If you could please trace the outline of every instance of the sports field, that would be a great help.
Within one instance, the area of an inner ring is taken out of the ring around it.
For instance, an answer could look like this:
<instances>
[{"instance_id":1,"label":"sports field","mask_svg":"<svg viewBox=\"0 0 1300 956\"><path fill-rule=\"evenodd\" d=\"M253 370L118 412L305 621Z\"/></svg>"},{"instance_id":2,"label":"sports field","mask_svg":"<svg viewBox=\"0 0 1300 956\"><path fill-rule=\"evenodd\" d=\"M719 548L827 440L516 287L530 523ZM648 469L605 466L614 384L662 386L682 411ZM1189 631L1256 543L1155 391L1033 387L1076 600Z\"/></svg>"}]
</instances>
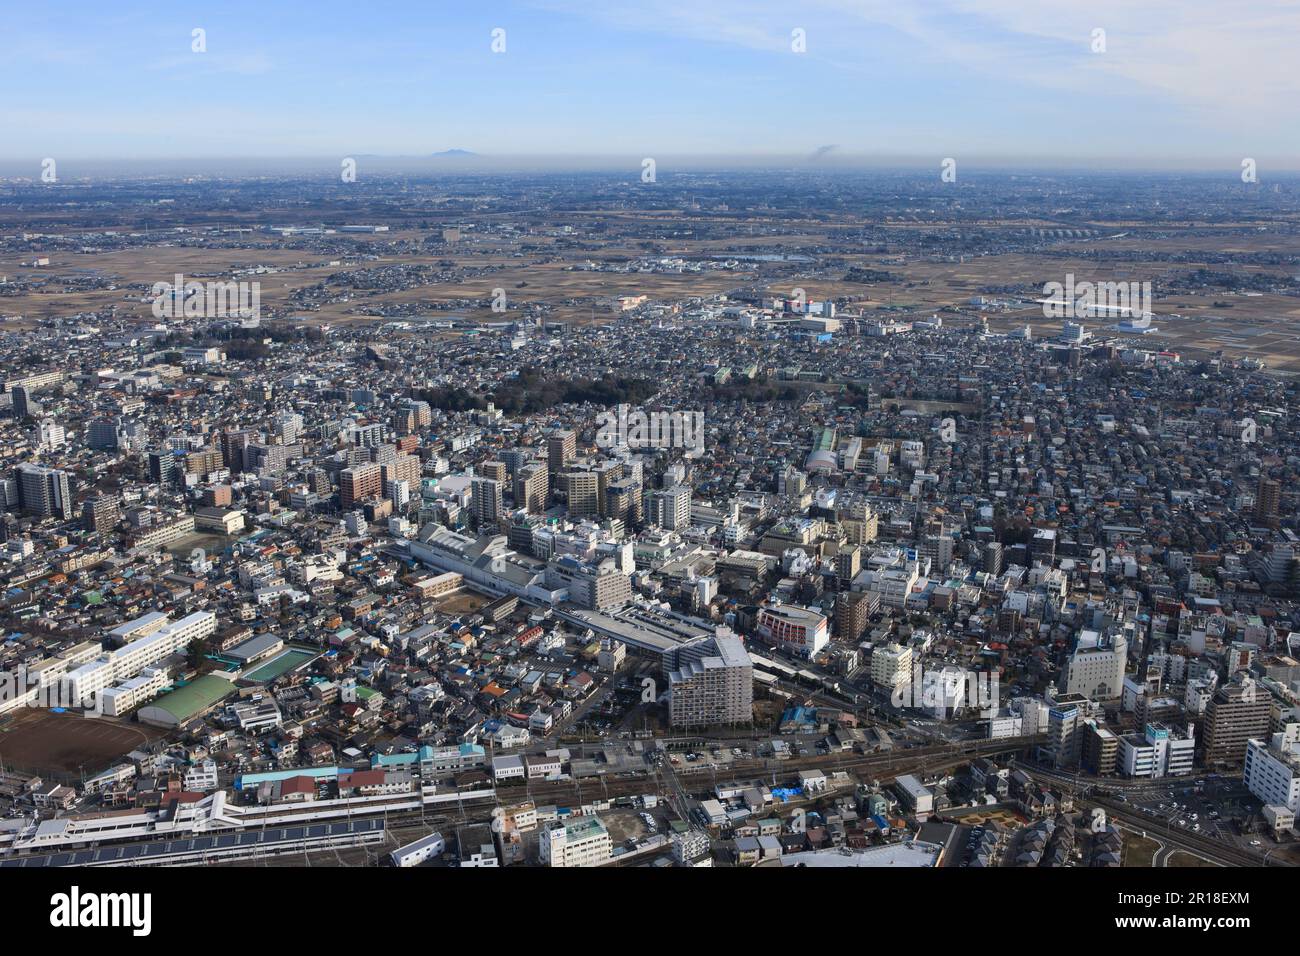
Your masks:
<instances>
[{"instance_id":1,"label":"sports field","mask_svg":"<svg viewBox=\"0 0 1300 956\"><path fill-rule=\"evenodd\" d=\"M162 736L159 730L106 717L95 718L37 708L22 707L0 718L0 761L6 769L23 771L62 780L79 778L83 772L88 777L112 766L119 758L132 750L146 745Z\"/></svg>"},{"instance_id":2,"label":"sports field","mask_svg":"<svg viewBox=\"0 0 1300 956\"><path fill-rule=\"evenodd\" d=\"M318 656L318 651L294 647L289 647L242 676L241 680L259 683L266 683L296 668Z\"/></svg>"}]
</instances>

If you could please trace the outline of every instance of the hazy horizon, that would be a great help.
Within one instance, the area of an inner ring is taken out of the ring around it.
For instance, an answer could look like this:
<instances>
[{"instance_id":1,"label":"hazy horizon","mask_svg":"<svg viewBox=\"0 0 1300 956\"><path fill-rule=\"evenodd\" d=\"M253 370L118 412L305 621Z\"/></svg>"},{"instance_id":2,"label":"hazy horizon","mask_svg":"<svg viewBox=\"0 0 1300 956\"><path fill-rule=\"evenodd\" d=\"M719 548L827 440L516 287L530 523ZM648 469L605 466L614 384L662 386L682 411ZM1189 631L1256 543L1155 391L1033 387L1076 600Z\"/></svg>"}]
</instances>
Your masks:
<instances>
[{"instance_id":1,"label":"hazy horizon","mask_svg":"<svg viewBox=\"0 0 1300 956\"><path fill-rule=\"evenodd\" d=\"M800 171L834 174L873 173L905 175L939 173L942 160L912 155L876 155L841 153L817 156L782 154L697 154L645 157L628 154L581 155L563 154L376 155L357 152L342 157L356 161L359 181L367 173L385 176L505 174L626 173L631 181L638 181L644 158L654 158L659 180L677 174ZM147 157L64 157L58 159L58 182L63 184L99 178L230 176L253 178L260 176L296 176L335 179L339 174L341 159L336 156L213 156L199 157L167 156ZM959 164L964 175L980 174L1205 176L1240 182L1240 162L1230 160L1194 159L1162 165L1146 160L1115 157L1086 159L1051 156L971 156ZM0 182L40 181L40 159L0 157ZM1258 158L1261 182L1292 179L1300 175L1300 159L1288 167Z\"/></svg>"},{"instance_id":2,"label":"hazy horizon","mask_svg":"<svg viewBox=\"0 0 1300 956\"><path fill-rule=\"evenodd\" d=\"M600 163L604 157L721 157L745 164L816 155L828 166L857 156L865 166L914 156L930 167L951 156L961 164L1111 168L1238 170L1243 158L1255 158L1262 180L1273 170L1300 168L1300 72L1292 69L1292 38L1300 33L1300 5L1274 0L1225 7L1210 0L1152 0L1136 10L1121 0L1057 0L1031 5L1004 0L936 0L903 6L879 0L813 0L809 2L636 0L603 9L573 0L512 0L481 10L396 3L377 15L340 2L268 5L236 0L217 10L188 10L147 2L109 8L74 0L56 10L16 7L6 12L7 56L0 64L4 165L36 170L44 158L72 162L274 159L289 157L423 156L457 147L500 162L565 157Z\"/></svg>"}]
</instances>

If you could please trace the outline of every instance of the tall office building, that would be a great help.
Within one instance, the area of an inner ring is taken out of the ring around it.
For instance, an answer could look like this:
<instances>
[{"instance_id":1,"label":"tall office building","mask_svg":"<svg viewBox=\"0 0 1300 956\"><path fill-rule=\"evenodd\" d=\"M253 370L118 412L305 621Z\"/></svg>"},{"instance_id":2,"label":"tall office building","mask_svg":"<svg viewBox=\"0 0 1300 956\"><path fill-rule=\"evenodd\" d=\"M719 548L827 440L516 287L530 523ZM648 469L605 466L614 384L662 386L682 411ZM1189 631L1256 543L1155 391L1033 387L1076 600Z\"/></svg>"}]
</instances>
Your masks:
<instances>
[{"instance_id":1,"label":"tall office building","mask_svg":"<svg viewBox=\"0 0 1300 956\"><path fill-rule=\"evenodd\" d=\"M1058 699L1055 705L1049 709L1047 727L1048 741L1046 748L1050 756L1052 765L1058 769L1076 766L1080 759L1083 743L1082 729L1084 717L1081 707L1082 701L1066 699ZM1064 695L1069 699L1078 695Z\"/></svg>"},{"instance_id":2,"label":"tall office building","mask_svg":"<svg viewBox=\"0 0 1300 956\"><path fill-rule=\"evenodd\" d=\"M1239 763L1245 759L1248 740L1265 738L1270 731L1272 699L1270 693L1248 677L1242 677L1218 689L1207 706L1204 721L1204 764L1208 766Z\"/></svg>"},{"instance_id":3,"label":"tall office building","mask_svg":"<svg viewBox=\"0 0 1300 956\"><path fill-rule=\"evenodd\" d=\"M1094 720L1085 720L1081 731L1080 764L1083 769L1092 774L1104 776L1114 774L1119 766L1120 737Z\"/></svg>"},{"instance_id":4,"label":"tall office building","mask_svg":"<svg viewBox=\"0 0 1300 956\"><path fill-rule=\"evenodd\" d=\"M1291 722L1267 739L1252 739L1248 743L1243 774L1244 781L1249 791L1266 806L1285 807L1293 814L1300 812L1300 723Z\"/></svg>"},{"instance_id":5,"label":"tall office building","mask_svg":"<svg viewBox=\"0 0 1300 956\"><path fill-rule=\"evenodd\" d=\"M14 386L12 390L12 405L17 419L20 423L29 417L37 417L41 412L40 405L36 402L28 388L24 386Z\"/></svg>"},{"instance_id":6,"label":"tall office building","mask_svg":"<svg viewBox=\"0 0 1300 956\"><path fill-rule=\"evenodd\" d=\"M593 815L573 818L566 822L555 822L547 825L539 840L539 856L542 864L551 867L563 867L568 868L598 866L609 860L613 851L612 842L609 832L599 818Z\"/></svg>"},{"instance_id":7,"label":"tall office building","mask_svg":"<svg viewBox=\"0 0 1300 956\"><path fill-rule=\"evenodd\" d=\"M353 466L340 472L339 483L340 504L343 510L349 510L357 503L382 496L383 489L381 465L372 462Z\"/></svg>"},{"instance_id":8,"label":"tall office building","mask_svg":"<svg viewBox=\"0 0 1300 956\"><path fill-rule=\"evenodd\" d=\"M121 424L121 418L99 418L91 421L88 426L87 433L87 443L90 448L97 450L117 451L122 443Z\"/></svg>"},{"instance_id":9,"label":"tall office building","mask_svg":"<svg viewBox=\"0 0 1300 956\"><path fill-rule=\"evenodd\" d=\"M26 512L40 516L49 516L67 519L72 517L72 500L68 472L28 464L18 465L16 476L21 507Z\"/></svg>"}]
</instances>

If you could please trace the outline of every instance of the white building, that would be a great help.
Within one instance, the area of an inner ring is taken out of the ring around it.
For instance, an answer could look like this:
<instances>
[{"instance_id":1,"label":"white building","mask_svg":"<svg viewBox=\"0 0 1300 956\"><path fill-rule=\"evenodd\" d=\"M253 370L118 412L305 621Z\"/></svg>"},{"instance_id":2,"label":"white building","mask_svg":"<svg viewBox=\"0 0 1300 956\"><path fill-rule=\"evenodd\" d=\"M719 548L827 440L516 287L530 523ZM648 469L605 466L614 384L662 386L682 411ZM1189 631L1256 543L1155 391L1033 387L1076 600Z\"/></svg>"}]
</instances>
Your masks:
<instances>
[{"instance_id":1,"label":"white building","mask_svg":"<svg viewBox=\"0 0 1300 956\"><path fill-rule=\"evenodd\" d=\"M612 854L612 842L607 829L597 816L584 816L568 822L551 824L542 834L539 843L541 862L545 865L553 867L585 867L601 865L610 859Z\"/></svg>"},{"instance_id":2,"label":"white building","mask_svg":"<svg viewBox=\"0 0 1300 956\"><path fill-rule=\"evenodd\" d=\"M1132 777L1154 778L1192 774L1195 749L1195 739L1192 727L1188 727L1185 735L1158 724L1147 724L1143 735L1130 734L1119 736L1119 769L1124 775Z\"/></svg>"},{"instance_id":3,"label":"white building","mask_svg":"<svg viewBox=\"0 0 1300 956\"><path fill-rule=\"evenodd\" d=\"M429 859L440 856L445 852L446 848L445 840L440 833L434 832L413 842L394 850L390 855L391 862L398 867L411 867L419 865Z\"/></svg>"},{"instance_id":4,"label":"white building","mask_svg":"<svg viewBox=\"0 0 1300 956\"><path fill-rule=\"evenodd\" d=\"M1080 634L1067 664L1063 693L1081 695L1097 701L1121 698L1127 659L1127 639L1121 631L1106 639L1098 631L1084 630Z\"/></svg>"},{"instance_id":5,"label":"white building","mask_svg":"<svg viewBox=\"0 0 1300 956\"><path fill-rule=\"evenodd\" d=\"M1012 713L1008 710L1003 710L988 719L987 724L989 739L1000 739L1019 736L1023 733L1023 720L1020 715Z\"/></svg>"},{"instance_id":6,"label":"white building","mask_svg":"<svg viewBox=\"0 0 1300 956\"><path fill-rule=\"evenodd\" d=\"M813 610L793 605L776 605L760 609L756 626L759 634L768 640L788 650L810 657L814 655L829 642L828 620L825 616Z\"/></svg>"},{"instance_id":7,"label":"white building","mask_svg":"<svg viewBox=\"0 0 1300 956\"><path fill-rule=\"evenodd\" d=\"M934 810L933 793L927 788L914 775L908 774L896 778L895 787L900 799L917 820L924 821Z\"/></svg>"},{"instance_id":8,"label":"white building","mask_svg":"<svg viewBox=\"0 0 1300 956\"><path fill-rule=\"evenodd\" d=\"M704 831L696 828L692 828L686 831L674 834L672 838L672 846L673 858L678 864L686 865L710 853L710 840L708 834Z\"/></svg>"},{"instance_id":9,"label":"white building","mask_svg":"<svg viewBox=\"0 0 1300 956\"><path fill-rule=\"evenodd\" d=\"M104 715L109 716L121 716L160 694L172 682L167 668L146 667L136 676L118 685L103 691L100 698Z\"/></svg>"},{"instance_id":10,"label":"white building","mask_svg":"<svg viewBox=\"0 0 1300 956\"><path fill-rule=\"evenodd\" d=\"M497 781L512 779L524 779L526 775L526 769L522 757L517 754L493 757L491 762L493 779Z\"/></svg>"},{"instance_id":11,"label":"white building","mask_svg":"<svg viewBox=\"0 0 1300 956\"><path fill-rule=\"evenodd\" d=\"M1273 734L1267 744L1262 740L1249 740L1247 746L1243 776L1248 789L1267 806L1282 806L1294 813L1300 811L1300 723L1288 723L1283 731Z\"/></svg>"},{"instance_id":12,"label":"white building","mask_svg":"<svg viewBox=\"0 0 1300 956\"><path fill-rule=\"evenodd\" d=\"M96 696L114 685L133 677L171 655L187 648L193 640L206 638L216 632L216 614L210 611L198 611L176 621L163 625L147 635L106 653L100 657L70 672L65 678L72 700L85 702L94 700Z\"/></svg>"},{"instance_id":13,"label":"white building","mask_svg":"<svg viewBox=\"0 0 1300 956\"><path fill-rule=\"evenodd\" d=\"M871 662L871 679L876 686L892 690L911 681L912 677L913 649L909 646L904 646L895 643L875 648L872 653Z\"/></svg>"},{"instance_id":14,"label":"white building","mask_svg":"<svg viewBox=\"0 0 1300 956\"><path fill-rule=\"evenodd\" d=\"M184 787L187 791L196 792L205 792L217 789L219 781L217 763L211 759L206 759L191 766L184 774Z\"/></svg>"}]
</instances>

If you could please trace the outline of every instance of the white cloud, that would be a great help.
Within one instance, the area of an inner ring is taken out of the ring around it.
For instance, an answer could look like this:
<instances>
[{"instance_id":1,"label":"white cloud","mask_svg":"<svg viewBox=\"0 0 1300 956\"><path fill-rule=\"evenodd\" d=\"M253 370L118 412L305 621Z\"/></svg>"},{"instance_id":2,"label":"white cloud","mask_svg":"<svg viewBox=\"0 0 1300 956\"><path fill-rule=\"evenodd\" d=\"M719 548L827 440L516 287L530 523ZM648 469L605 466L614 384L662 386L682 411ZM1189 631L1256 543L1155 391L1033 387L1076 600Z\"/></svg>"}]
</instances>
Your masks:
<instances>
[{"instance_id":1,"label":"white cloud","mask_svg":"<svg viewBox=\"0 0 1300 956\"><path fill-rule=\"evenodd\" d=\"M540 7L588 17L617 29L655 33L776 53L788 53L791 27L809 26L808 55L848 68L881 53L899 55L898 45L911 43L906 53L915 61L980 73L1048 90L1063 89L1118 98L1136 93L1164 103L1169 109L1192 111L1209 120L1237 126L1281 121L1280 112L1294 117L1300 98L1300 70L1294 69L1295 38L1300 35L1300 5L1290 0L1255 0L1249 5L1211 0L947 0L928 0L923 4L886 0L810 0L801 4L768 0L710 0L706 3L654 0L594 6L583 0L540 0ZM1093 30L1099 26L1107 32L1107 51L1097 55L1089 49Z\"/></svg>"}]
</instances>

